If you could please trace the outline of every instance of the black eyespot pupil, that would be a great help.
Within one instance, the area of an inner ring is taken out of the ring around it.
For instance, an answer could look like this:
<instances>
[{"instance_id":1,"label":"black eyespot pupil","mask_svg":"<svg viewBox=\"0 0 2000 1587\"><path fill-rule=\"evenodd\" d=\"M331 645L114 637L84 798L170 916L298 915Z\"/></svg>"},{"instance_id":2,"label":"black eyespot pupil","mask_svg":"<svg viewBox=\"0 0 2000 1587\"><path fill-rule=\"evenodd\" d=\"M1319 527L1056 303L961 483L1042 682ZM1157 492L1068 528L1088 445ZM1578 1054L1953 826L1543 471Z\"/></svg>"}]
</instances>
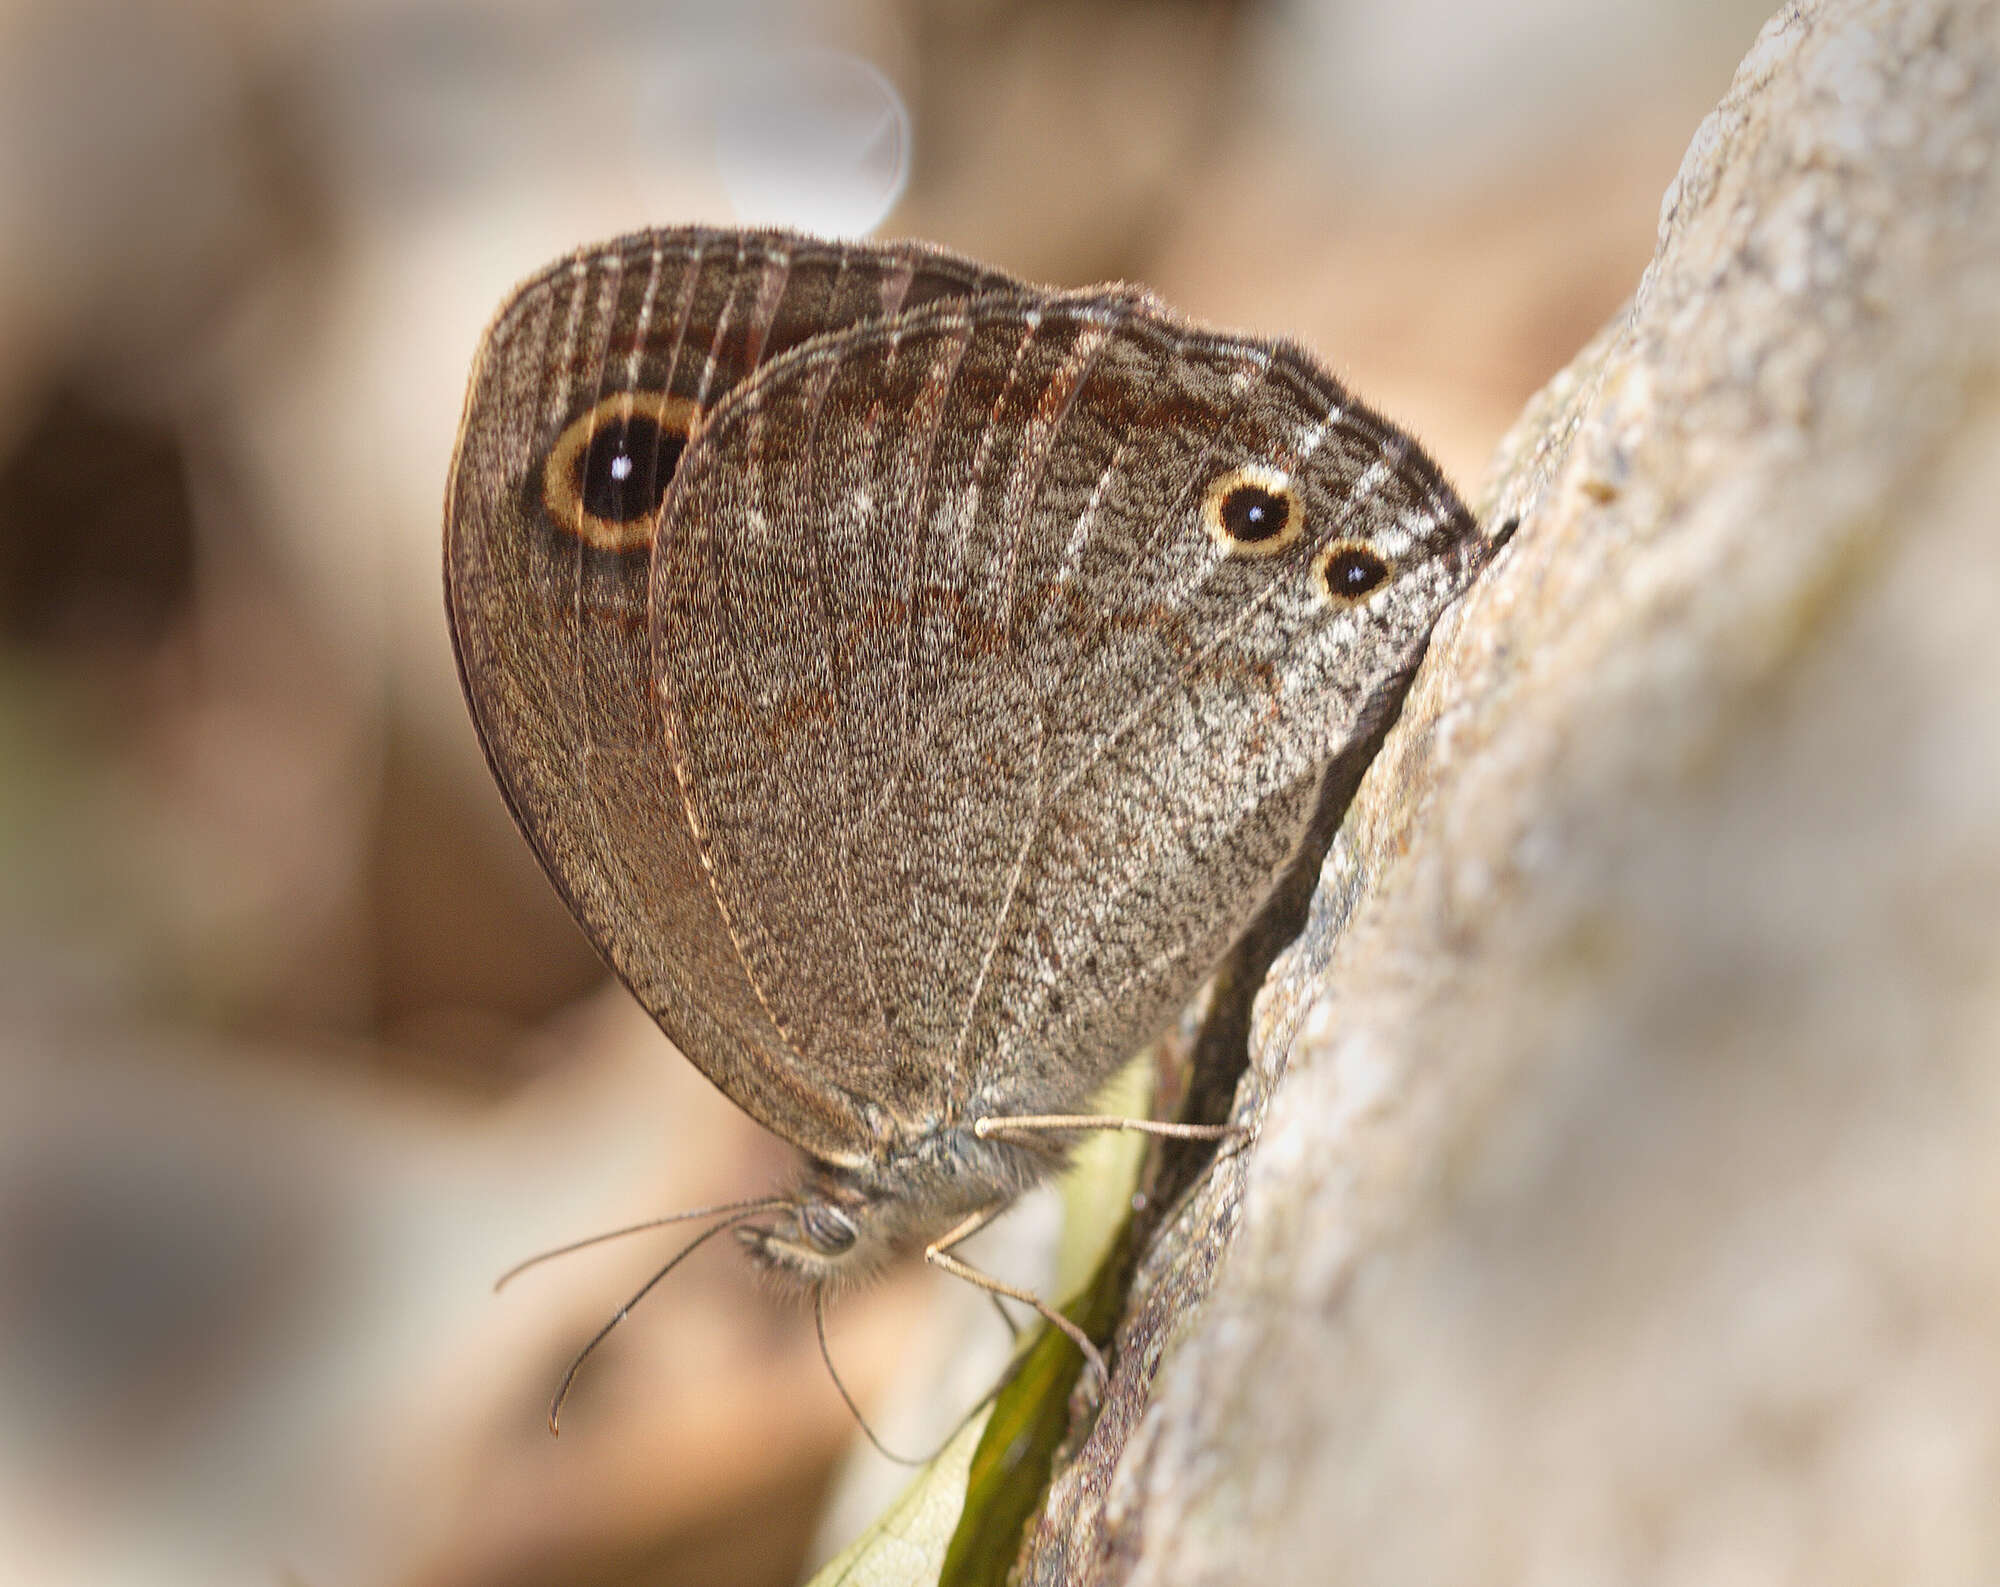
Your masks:
<instances>
[{"instance_id":1,"label":"black eyespot pupil","mask_svg":"<svg viewBox=\"0 0 2000 1587\"><path fill-rule=\"evenodd\" d=\"M1285 496L1255 486L1243 485L1229 491L1221 503L1220 514L1223 527L1232 539L1248 542L1261 542L1281 534L1290 518L1290 503Z\"/></svg>"},{"instance_id":2,"label":"black eyespot pupil","mask_svg":"<svg viewBox=\"0 0 2000 1587\"><path fill-rule=\"evenodd\" d=\"M636 413L629 416L612 415L598 428L578 461L577 495L586 513L609 523L625 523L651 515L659 506L685 447L685 437L664 431L652 417Z\"/></svg>"},{"instance_id":3,"label":"black eyespot pupil","mask_svg":"<svg viewBox=\"0 0 2000 1587\"><path fill-rule=\"evenodd\" d=\"M1382 559L1367 550L1351 548L1336 552L1327 563L1326 578L1330 593L1342 599L1355 599L1373 590L1388 576L1388 566Z\"/></svg>"}]
</instances>

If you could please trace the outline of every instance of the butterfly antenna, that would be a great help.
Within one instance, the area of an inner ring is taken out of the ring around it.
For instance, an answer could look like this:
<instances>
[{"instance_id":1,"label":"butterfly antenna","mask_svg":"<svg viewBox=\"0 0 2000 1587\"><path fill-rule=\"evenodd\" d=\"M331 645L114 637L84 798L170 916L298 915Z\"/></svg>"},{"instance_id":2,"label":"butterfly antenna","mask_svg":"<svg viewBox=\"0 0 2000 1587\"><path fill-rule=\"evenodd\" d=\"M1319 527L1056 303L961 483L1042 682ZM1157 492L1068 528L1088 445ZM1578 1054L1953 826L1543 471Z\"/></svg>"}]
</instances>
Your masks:
<instances>
[{"instance_id":1,"label":"butterfly antenna","mask_svg":"<svg viewBox=\"0 0 2000 1587\"><path fill-rule=\"evenodd\" d=\"M819 1348L826 1369L836 1389L862 1433L879 1454L894 1463L910 1467L918 1467L931 1464L949 1443L949 1438L928 1456L920 1458L901 1455L888 1448L873 1430L838 1374L830 1355L825 1324L825 1297L823 1288L814 1292L814 1316Z\"/></svg>"},{"instance_id":2,"label":"butterfly antenna","mask_svg":"<svg viewBox=\"0 0 2000 1587\"><path fill-rule=\"evenodd\" d=\"M547 1261L616 1239L670 1225L709 1217L776 1210L785 1205L783 1198L768 1197L716 1205L670 1214L595 1235L540 1252L514 1265L496 1279L493 1290L497 1293L520 1274Z\"/></svg>"},{"instance_id":3,"label":"butterfly antenna","mask_svg":"<svg viewBox=\"0 0 2000 1587\"><path fill-rule=\"evenodd\" d=\"M548 1424L552 1435L559 1435L560 1412L583 1364L613 1330L651 1290L692 1253L717 1235L745 1221L768 1207L769 1203L759 1202L703 1231L686 1244L634 1293L579 1351L563 1374L550 1406Z\"/></svg>"}]
</instances>

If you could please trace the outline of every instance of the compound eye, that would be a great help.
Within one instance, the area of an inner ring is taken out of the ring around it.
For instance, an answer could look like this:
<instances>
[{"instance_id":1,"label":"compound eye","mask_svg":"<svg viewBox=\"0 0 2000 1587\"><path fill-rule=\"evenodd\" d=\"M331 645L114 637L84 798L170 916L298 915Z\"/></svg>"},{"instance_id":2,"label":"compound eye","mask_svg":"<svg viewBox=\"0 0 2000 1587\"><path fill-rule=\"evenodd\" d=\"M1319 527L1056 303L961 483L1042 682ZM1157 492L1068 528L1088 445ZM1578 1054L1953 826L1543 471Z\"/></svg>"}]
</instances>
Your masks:
<instances>
[{"instance_id":1,"label":"compound eye","mask_svg":"<svg viewBox=\"0 0 2000 1587\"><path fill-rule=\"evenodd\" d=\"M824 1202L810 1201L801 1206L799 1217L801 1231L814 1247L823 1254L836 1255L849 1250L858 1240L858 1230L846 1213Z\"/></svg>"},{"instance_id":2,"label":"compound eye","mask_svg":"<svg viewBox=\"0 0 2000 1587\"><path fill-rule=\"evenodd\" d=\"M1304 530L1304 510L1287 472L1262 464L1246 464L1225 472L1209 484L1202 503L1202 522L1212 538L1230 554L1255 557L1271 556L1293 544Z\"/></svg>"}]
</instances>

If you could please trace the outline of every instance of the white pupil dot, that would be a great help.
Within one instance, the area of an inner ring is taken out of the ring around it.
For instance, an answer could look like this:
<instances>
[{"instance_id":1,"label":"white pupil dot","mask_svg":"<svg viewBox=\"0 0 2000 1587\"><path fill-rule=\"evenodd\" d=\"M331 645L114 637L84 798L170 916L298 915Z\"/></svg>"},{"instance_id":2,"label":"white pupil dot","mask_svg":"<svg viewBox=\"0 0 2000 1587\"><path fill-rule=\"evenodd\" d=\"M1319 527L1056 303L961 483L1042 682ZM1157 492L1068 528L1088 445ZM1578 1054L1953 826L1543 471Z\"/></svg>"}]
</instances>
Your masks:
<instances>
[{"instance_id":1,"label":"white pupil dot","mask_svg":"<svg viewBox=\"0 0 2000 1587\"><path fill-rule=\"evenodd\" d=\"M622 482L630 478L634 466L632 458L628 455L621 453L613 458L610 463L610 473L614 481Z\"/></svg>"}]
</instances>

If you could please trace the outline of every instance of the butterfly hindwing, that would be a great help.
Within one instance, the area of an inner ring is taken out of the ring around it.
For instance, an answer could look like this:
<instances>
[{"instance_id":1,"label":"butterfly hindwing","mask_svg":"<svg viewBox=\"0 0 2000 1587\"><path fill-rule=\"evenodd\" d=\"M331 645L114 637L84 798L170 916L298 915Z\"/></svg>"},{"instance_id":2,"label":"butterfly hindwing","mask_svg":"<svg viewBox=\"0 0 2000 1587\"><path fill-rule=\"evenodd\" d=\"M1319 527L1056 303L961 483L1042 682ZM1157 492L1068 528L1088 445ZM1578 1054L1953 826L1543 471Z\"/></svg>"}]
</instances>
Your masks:
<instances>
[{"instance_id":1,"label":"butterfly hindwing","mask_svg":"<svg viewBox=\"0 0 2000 1587\"><path fill-rule=\"evenodd\" d=\"M1424 458L1295 349L1194 330L1135 293L977 295L863 325L770 362L720 406L678 477L652 572L651 633L660 706L704 872L756 995L815 1084L869 1096L912 1135L978 1112L1074 1111L1201 980L1295 851L1327 763L1362 736L1417 656L1433 619L1469 576L1475 525ZM1343 547L1354 573L1338 590L1327 579Z\"/></svg>"}]
</instances>

